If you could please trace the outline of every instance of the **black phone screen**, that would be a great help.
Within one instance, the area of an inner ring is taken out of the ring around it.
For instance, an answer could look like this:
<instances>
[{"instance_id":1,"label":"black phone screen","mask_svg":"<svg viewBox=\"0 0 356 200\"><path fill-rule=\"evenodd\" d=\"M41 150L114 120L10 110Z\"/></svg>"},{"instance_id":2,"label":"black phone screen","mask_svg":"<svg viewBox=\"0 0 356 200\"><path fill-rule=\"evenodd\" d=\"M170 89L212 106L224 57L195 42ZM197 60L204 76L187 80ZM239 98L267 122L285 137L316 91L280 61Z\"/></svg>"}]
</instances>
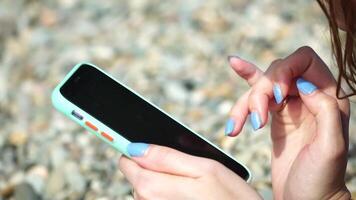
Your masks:
<instances>
[{"instance_id":1,"label":"black phone screen","mask_svg":"<svg viewBox=\"0 0 356 200\"><path fill-rule=\"evenodd\" d=\"M142 142L152 144L156 144L170 147L189 154L213 159L223 164L244 179L248 179L249 174L245 168L222 152L218 149L211 145L169 116L153 106L145 100L132 92L127 88L92 66L83 63L73 74L60 89L61 94L68 100L107 126L132 142Z\"/></svg>"}]
</instances>

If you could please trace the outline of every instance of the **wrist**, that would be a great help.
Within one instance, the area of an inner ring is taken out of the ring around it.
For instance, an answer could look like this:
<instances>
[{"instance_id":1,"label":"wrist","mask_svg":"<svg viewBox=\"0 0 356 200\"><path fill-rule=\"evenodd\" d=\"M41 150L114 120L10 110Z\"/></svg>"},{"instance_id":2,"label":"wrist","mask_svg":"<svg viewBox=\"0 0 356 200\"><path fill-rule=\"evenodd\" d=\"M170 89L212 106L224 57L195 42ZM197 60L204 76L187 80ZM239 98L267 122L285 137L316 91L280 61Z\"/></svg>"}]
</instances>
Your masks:
<instances>
[{"instance_id":1,"label":"wrist","mask_svg":"<svg viewBox=\"0 0 356 200\"><path fill-rule=\"evenodd\" d=\"M342 189L335 193L331 196L329 196L331 197L327 199L331 200L351 200L351 194L345 185Z\"/></svg>"}]
</instances>

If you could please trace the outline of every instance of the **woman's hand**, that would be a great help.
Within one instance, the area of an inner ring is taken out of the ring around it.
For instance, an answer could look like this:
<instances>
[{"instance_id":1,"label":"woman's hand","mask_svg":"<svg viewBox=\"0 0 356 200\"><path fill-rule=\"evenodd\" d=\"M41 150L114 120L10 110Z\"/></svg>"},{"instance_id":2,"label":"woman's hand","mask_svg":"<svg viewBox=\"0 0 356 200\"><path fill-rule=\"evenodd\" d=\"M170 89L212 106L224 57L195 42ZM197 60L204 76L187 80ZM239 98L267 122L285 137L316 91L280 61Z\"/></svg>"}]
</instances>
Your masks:
<instances>
[{"instance_id":1,"label":"woman's hand","mask_svg":"<svg viewBox=\"0 0 356 200\"><path fill-rule=\"evenodd\" d=\"M272 157L272 181L273 191L276 199L314 199L351 198L345 186L344 177L346 169L348 145L349 101L345 99L340 100L335 97L337 84L335 80L325 64L310 47L302 47L288 57L274 61L265 73L250 63L234 56L229 59L233 69L250 84L251 88L240 98L232 109L227 131L230 136L234 136L239 133L249 113L253 129L259 129L267 123L268 111L272 114L271 135L273 144Z\"/></svg>"},{"instance_id":2,"label":"woman's hand","mask_svg":"<svg viewBox=\"0 0 356 200\"><path fill-rule=\"evenodd\" d=\"M120 159L119 164L120 169L134 188L134 195L135 199L168 199L172 200L177 199L188 199L192 200L197 199L211 200L222 199L262 199L246 182L233 172L218 162L210 159L199 157L189 155L170 148L156 145L151 145L140 143L131 143L128 148L129 154L133 156L131 160L123 155Z\"/></svg>"}]
</instances>

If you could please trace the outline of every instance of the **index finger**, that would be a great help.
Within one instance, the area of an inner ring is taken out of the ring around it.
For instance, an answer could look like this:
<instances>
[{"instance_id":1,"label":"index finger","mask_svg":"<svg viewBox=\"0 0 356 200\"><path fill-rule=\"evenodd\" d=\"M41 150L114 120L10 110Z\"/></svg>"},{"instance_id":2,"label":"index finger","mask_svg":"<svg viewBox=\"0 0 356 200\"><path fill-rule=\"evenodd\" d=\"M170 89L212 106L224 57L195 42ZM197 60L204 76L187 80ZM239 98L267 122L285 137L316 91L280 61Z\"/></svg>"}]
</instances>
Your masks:
<instances>
[{"instance_id":1,"label":"index finger","mask_svg":"<svg viewBox=\"0 0 356 200\"><path fill-rule=\"evenodd\" d=\"M254 85L257 81L263 74L263 70L262 72L257 66L250 62L240 58L241 57L235 56L228 56L228 60L233 70L241 77L247 81L247 82L250 86Z\"/></svg>"}]
</instances>

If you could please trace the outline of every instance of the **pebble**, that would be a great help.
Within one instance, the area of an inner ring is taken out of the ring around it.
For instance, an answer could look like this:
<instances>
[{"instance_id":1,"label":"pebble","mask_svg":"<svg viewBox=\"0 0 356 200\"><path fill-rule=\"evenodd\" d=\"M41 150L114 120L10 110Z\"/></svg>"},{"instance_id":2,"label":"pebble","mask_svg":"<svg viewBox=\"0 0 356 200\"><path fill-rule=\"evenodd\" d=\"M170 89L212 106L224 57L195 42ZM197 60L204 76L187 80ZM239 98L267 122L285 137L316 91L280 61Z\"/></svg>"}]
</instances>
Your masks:
<instances>
[{"instance_id":1,"label":"pebble","mask_svg":"<svg viewBox=\"0 0 356 200\"><path fill-rule=\"evenodd\" d=\"M264 70L275 58L284 57L302 45L311 45L326 63L332 66L326 21L317 3L306 0L294 1L252 1L244 0L234 1L210 0L171 1L109 0L102 2L79 0L39 1L27 0L0 0L0 193L14 199L22 198L25 193L27 199L40 197L46 199L133 199L130 195L131 186L117 169L118 153L54 109L50 97L54 87L76 63L85 61L94 63L108 71L116 78L136 90L143 96L219 146L249 167L255 178L252 183L265 199L272 199L270 179L270 149L269 126L254 133L248 123L237 138L224 137L224 125L235 102L249 87L231 68L225 59L227 55L234 54L252 61ZM355 195L356 160L355 156L356 134L356 110L352 109L350 125L350 153L346 176L348 188ZM350 102L354 109L356 103Z\"/></svg>"},{"instance_id":2,"label":"pebble","mask_svg":"<svg viewBox=\"0 0 356 200\"><path fill-rule=\"evenodd\" d=\"M53 197L60 193L64 188L66 183L64 177L65 177L65 173L63 169L63 166L62 166L54 169L49 175L49 177L46 183L45 189L44 196L51 197Z\"/></svg>"},{"instance_id":3,"label":"pebble","mask_svg":"<svg viewBox=\"0 0 356 200\"><path fill-rule=\"evenodd\" d=\"M20 131L16 131L16 132L11 133L9 137L9 140L10 144L17 146L24 145L28 138L28 137L25 132Z\"/></svg>"},{"instance_id":4,"label":"pebble","mask_svg":"<svg viewBox=\"0 0 356 200\"><path fill-rule=\"evenodd\" d=\"M60 146L56 146L58 145L54 146L52 147L54 148L50 149L50 157L51 163L54 168L56 168L63 164L66 159L68 158L68 154L67 150Z\"/></svg>"},{"instance_id":5,"label":"pebble","mask_svg":"<svg viewBox=\"0 0 356 200\"><path fill-rule=\"evenodd\" d=\"M270 188L266 187L264 187L264 188L260 190L260 194L264 200L273 200L273 192Z\"/></svg>"},{"instance_id":6,"label":"pebble","mask_svg":"<svg viewBox=\"0 0 356 200\"><path fill-rule=\"evenodd\" d=\"M23 199L30 200L41 200L41 199L40 195L36 193L36 191L32 188L30 184L24 183L20 184L15 187L14 195L14 199L17 200L25 200Z\"/></svg>"},{"instance_id":7,"label":"pebble","mask_svg":"<svg viewBox=\"0 0 356 200\"><path fill-rule=\"evenodd\" d=\"M30 168L25 178L26 182L31 185L34 190L37 194L41 194L44 192L44 188L48 177L48 171L46 167L44 166L38 165Z\"/></svg>"},{"instance_id":8,"label":"pebble","mask_svg":"<svg viewBox=\"0 0 356 200\"><path fill-rule=\"evenodd\" d=\"M64 170L66 183L67 183L69 188L75 192L79 194L82 194L84 191L86 187L86 181L84 177L81 173L78 165L74 162L66 162L63 169Z\"/></svg>"},{"instance_id":9,"label":"pebble","mask_svg":"<svg viewBox=\"0 0 356 200\"><path fill-rule=\"evenodd\" d=\"M167 97L168 97L170 101L175 102L180 102L182 103L187 100L188 96L188 93L184 87L180 83L173 81L169 81L164 85L163 89Z\"/></svg>"}]
</instances>

